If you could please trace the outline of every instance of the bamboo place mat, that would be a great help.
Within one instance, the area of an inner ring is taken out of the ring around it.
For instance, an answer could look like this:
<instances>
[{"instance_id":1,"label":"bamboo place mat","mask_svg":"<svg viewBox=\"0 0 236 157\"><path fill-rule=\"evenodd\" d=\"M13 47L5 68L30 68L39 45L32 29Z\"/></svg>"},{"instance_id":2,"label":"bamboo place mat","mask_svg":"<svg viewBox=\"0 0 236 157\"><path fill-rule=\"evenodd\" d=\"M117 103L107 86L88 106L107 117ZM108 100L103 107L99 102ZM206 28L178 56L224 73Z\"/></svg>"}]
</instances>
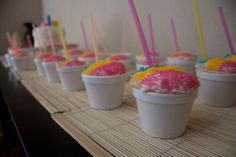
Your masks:
<instances>
[{"instance_id":1,"label":"bamboo place mat","mask_svg":"<svg viewBox=\"0 0 236 157\"><path fill-rule=\"evenodd\" d=\"M57 83L49 85L44 77L34 76L37 75L35 71L27 72L20 72L21 80L23 84L46 109L52 114L52 118L69 134L81 145L94 156L235 156L236 152L236 104L228 108L215 108L202 105L199 99L195 101L191 117L184 135L178 138L172 139L162 139L150 137L143 132L141 128L134 98L132 95L132 91L128 83L126 84L122 106L116 109L107 111L97 110L90 108L87 96L85 90L73 92L69 92L62 89L61 85Z\"/></svg>"},{"instance_id":2,"label":"bamboo place mat","mask_svg":"<svg viewBox=\"0 0 236 157\"><path fill-rule=\"evenodd\" d=\"M236 106L228 108L213 108L200 104L199 101L195 101L191 117L184 135L178 138L172 139L162 139L149 137L142 131L138 117L137 110L133 107L126 105L116 109L108 111L94 110L89 107L74 111L66 112L62 114L56 114L52 115L55 121L71 135L76 140L82 145L84 144L83 139L81 142L81 131L90 138L111 154L115 156L232 156L232 157L236 155ZM96 153L98 151L92 142L88 142L85 148L97 156L106 156L103 154Z\"/></svg>"}]
</instances>

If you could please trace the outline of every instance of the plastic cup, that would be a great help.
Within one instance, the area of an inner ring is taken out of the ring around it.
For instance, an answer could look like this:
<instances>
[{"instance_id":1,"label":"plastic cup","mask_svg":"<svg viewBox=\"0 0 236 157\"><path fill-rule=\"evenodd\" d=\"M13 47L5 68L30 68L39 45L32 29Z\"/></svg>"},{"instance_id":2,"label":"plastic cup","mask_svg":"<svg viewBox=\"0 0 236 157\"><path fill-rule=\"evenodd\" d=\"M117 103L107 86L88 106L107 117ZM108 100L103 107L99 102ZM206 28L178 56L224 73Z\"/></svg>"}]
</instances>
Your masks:
<instances>
[{"instance_id":1,"label":"plastic cup","mask_svg":"<svg viewBox=\"0 0 236 157\"><path fill-rule=\"evenodd\" d=\"M185 71L192 74L195 74L195 65L197 61L198 60L190 60L175 58L167 58L167 64L177 67L184 70Z\"/></svg>"},{"instance_id":2,"label":"plastic cup","mask_svg":"<svg viewBox=\"0 0 236 157\"><path fill-rule=\"evenodd\" d=\"M136 69L139 70L143 68L147 68L148 66L149 65L145 65L137 63L136 64Z\"/></svg>"},{"instance_id":3,"label":"plastic cup","mask_svg":"<svg viewBox=\"0 0 236 157\"><path fill-rule=\"evenodd\" d=\"M84 89L84 84L82 80L82 76L81 74L84 69L84 66L80 66L66 67L58 67L57 65L57 71L59 75L62 85L62 87L66 90L71 91L80 90Z\"/></svg>"},{"instance_id":4,"label":"plastic cup","mask_svg":"<svg viewBox=\"0 0 236 157\"><path fill-rule=\"evenodd\" d=\"M38 58L35 58L34 61L35 64L39 75L41 76L45 76L46 75L45 72L44 68L42 64L42 60Z\"/></svg>"},{"instance_id":5,"label":"plastic cup","mask_svg":"<svg viewBox=\"0 0 236 157\"><path fill-rule=\"evenodd\" d=\"M145 133L153 137L164 138L174 138L179 136L183 134L186 128L187 123L189 119L193 104L193 102L197 94L197 90L194 92L186 94L171 94L149 93L144 93L137 90L133 88L133 93L136 99L141 124L143 129Z\"/></svg>"},{"instance_id":6,"label":"plastic cup","mask_svg":"<svg viewBox=\"0 0 236 157\"><path fill-rule=\"evenodd\" d=\"M5 56L6 61L8 66L10 67L11 65L10 54L6 53Z\"/></svg>"},{"instance_id":7,"label":"plastic cup","mask_svg":"<svg viewBox=\"0 0 236 157\"><path fill-rule=\"evenodd\" d=\"M93 57L79 57L79 60L82 61L86 62L87 65L89 65L93 63L94 61L95 63L95 58Z\"/></svg>"},{"instance_id":8,"label":"plastic cup","mask_svg":"<svg viewBox=\"0 0 236 157\"><path fill-rule=\"evenodd\" d=\"M128 76L127 73L126 74L115 76L90 76L82 74L82 79L84 83L91 107L97 109L101 109L106 110L116 108L120 106L122 101L123 93L126 81Z\"/></svg>"},{"instance_id":9,"label":"plastic cup","mask_svg":"<svg viewBox=\"0 0 236 157\"><path fill-rule=\"evenodd\" d=\"M12 65L13 69L13 70L18 71L28 70L29 68L29 60L28 56L24 56L18 57L14 56L10 56L10 61Z\"/></svg>"},{"instance_id":10,"label":"plastic cup","mask_svg":"<svg viewBox=\"0 0 236 157\"><path fill-rule=\"evenodd\" d=\"M197 71L197 76L199 80L201 85L199 89L199 96L203 102L204 104L209 105L215 107L227 107L233 105L235 99L236 93L236 74L225 74L213 73L203 72Z\"/></svg>"},{"instance_id":11,"label":"plastic cup","mask_svg":"<svg viewBox=\"0 0 236 157\"><path fill-rule=\"evenodd\" d=\"M42 62L42 65L44 69L46 76L47 79L49 83L56 83L60 82L60 79L56 69L56 63L58 62Z\"/></svg>"}]
</instances>

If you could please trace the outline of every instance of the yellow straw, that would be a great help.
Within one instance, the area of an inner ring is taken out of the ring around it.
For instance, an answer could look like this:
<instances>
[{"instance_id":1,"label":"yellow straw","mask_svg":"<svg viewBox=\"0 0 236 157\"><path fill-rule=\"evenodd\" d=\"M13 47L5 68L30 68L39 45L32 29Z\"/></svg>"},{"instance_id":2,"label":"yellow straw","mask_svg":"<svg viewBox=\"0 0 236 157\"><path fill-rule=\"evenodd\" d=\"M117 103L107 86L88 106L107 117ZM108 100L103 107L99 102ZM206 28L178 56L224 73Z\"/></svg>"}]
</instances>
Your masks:
<instances>
[{"instance_id":1,"label":"yellow straw","mask_svg":"<svg viewBox=\"0 0 236 157\"><path fill-rule=\"evenodd\" d=\"M200 17L199 11L198 2L197 0L192 0L193 4L194 12L197 26L198 34L199 34L199 38L201 50L202 58L205 60L208 58L206 53L206 49L205 45L204 36L202 31L202 27Z\"/></svg>"},{"instance_id":2,"label":"yellow straw","mask_svg":"<svg viewBox=\"0 0 236 157\"><path fill-rule=\"evenodd\" d=\"M94 19L91 13L90 15L90 29L92 38L93 48L95 56L96 61L100 60L99 59L98 53L97 50L97 45L96 36L94 23Z\"/></svg>"},{"instance_id":3,"label":"yellow straw","mask_svg":"<svg viewBox=\"0 0 236 157\"><path fill-rule=\"evenodd\" d=\"M64 36L64 33L62 29L61 21L58 20L58 27L60 38L63 48L64 52L67 53L67 48Z\"/></svg>"}]
</instances>

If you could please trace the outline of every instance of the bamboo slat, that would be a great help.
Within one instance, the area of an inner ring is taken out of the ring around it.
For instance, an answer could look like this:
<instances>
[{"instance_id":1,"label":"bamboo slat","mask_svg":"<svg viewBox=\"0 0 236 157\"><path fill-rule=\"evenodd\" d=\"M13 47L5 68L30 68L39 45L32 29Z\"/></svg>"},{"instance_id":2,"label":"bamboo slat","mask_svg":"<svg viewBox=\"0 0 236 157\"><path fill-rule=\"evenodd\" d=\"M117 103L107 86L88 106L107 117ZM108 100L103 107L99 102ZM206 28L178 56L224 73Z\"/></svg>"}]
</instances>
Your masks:
<instances>
[{"instance_id":1,"label":"bamboo slat","mask_svg":"<svg viewBox=\"0 0 236 157\"><path fill-rule=\"evenodd\" d=\"M163 139L150 137L144 133L141 127L134 99L131 88L127 83L123 99L122 106L113 110L104 111L102 110L95 110L91 108L85 90L80 91L70 92L63 90L60 84L48 84L46 79L42 77L29 77L34 75L33 73L29 74L21 72L20 74L22 83L52 115L52 117L61 127L94 156L181 156L235 156L236 152L236 105L226 108L214 108L202 104L200 99L197 99L194 104L190 119L185 133L180 137L173 139Z\"/></svg>"}]
</instances>

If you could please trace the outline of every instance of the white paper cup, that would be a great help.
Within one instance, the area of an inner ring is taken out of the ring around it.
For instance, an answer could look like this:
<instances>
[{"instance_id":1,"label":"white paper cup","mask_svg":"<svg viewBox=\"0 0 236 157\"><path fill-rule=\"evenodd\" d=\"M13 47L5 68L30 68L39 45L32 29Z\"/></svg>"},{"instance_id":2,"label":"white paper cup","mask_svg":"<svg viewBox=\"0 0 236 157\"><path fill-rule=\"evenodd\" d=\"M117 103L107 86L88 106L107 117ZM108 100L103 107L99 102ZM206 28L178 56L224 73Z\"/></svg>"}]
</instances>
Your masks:
<instances>
[{"instance_id":1,"label":"white paper cup","mask_svg":"<svg viewBox=\"0 0 236 157\"><path fill-rule=\"evenodd\" d=\"M161 138L174 138L179 136L183 134L190 116L194 99L195 99L198 91L186 94L168 94L148 93L144 93L137 90L133 88L133 93L136 99L141 124L144 132L151 136Z\"/></svg>"},{"instance_id":2,"label":"white paper cup","mask_svg":"<svg viewBox=\"0 0 236 157\"><path fill-rule=\"evenodd\" d=\"M60 79L56 69L56 63L58 62L42 62L43 67L46 75L46 77L49 83L56 83L60 82Z\"/></svg>"},{"instance_id":3,"label":"white paper cup","mask_svg":"<svg viewBox=\"0 0 236 157\"><path fill-rule=\"evenodd\" d=\"M126 74L115 76L90 76L82 74L82 79L85 85L87 94L88 96L91 107L97 109L105 109L103 110L112 109L118 107L121 105L125 83L127 79L128 76L126 72Z\"/></svg>"},{"instance_id":4,"label":"white paper cup","mask_svg":"<svg viewBox=\"0 0 236 157\"><path fill-rule=\"evenodd\" d=\"M192 74L195 74L195 65L197 61L198 60L190 60L175 58L167 58L167 64L177 67L184 70L185 71Z\"/></svg>"},{"instance_id":5,"label":"white paper cup","mask_svg":"<svg viewBox=\"0 0 236 157\"><path fill-rule=\"evenodd\" d=\"M95 58L91 57L79 57L79 60L82 61L86 62L87 65L89 65L93 63L94 61L95 63Z\"/></svg>"},{"instance_id":6,"label":"white paper cup","mask_svg":"<svg viewBox=\"0 0 236 157\"><path fill-rule=\"evenodd\" d=\"M199 96L205 105L206 104L215 107L227 107L233 105L235 99L236 91L236 74L225 74L213 73L203 72L197 71L197 76L201 84L199 90Z\"/></svg>"},{"instance_id":7,"label":"white paper cup","mask_svg":"<svg viewBox=\"0 0 236 157\"><path fill-rule=\"evenodd\" d=\"M84 89L84 84L82 80L82 76L81 74L84 69L84 66L75 66L71 67L57 67L57 71L59 75L62 85L62 87L66 90L71 91L80 90Z\"/></svg>"},{"instance_id":8,"label":"white paper cup","mask_svg":"<svg viewBox=\"0 0 236 157\"><path fill-rule=\"evenodd\" d=\"M20 57L10 56L10 61L12 65L13 69L13 70L18 71L28 70L29 68L29 60L28 56Z\"/></svg>"},{"instance_id":9,"label":"white paper cup","mask_svg":"<svg viewBox=\"0 0 236 157\"><path fill-rule=\"evenodd\" d=\"M7 63L7 64L10 68L11 65L10 54L6 53L5 55L5 59Z\"/></svg>"},{"instance_id":10,"label":"white paper cup","mask_svg":"<svg viewBox=\"0 0 236 157\"><path fill-rule=\"evenodd\" d=\"M42 64L42 60L37 58L35 58L34 61L35 64L39 75L41 76L45 76L46 75L45 72L44 68Z\"/></svg>"}]
</instances>

